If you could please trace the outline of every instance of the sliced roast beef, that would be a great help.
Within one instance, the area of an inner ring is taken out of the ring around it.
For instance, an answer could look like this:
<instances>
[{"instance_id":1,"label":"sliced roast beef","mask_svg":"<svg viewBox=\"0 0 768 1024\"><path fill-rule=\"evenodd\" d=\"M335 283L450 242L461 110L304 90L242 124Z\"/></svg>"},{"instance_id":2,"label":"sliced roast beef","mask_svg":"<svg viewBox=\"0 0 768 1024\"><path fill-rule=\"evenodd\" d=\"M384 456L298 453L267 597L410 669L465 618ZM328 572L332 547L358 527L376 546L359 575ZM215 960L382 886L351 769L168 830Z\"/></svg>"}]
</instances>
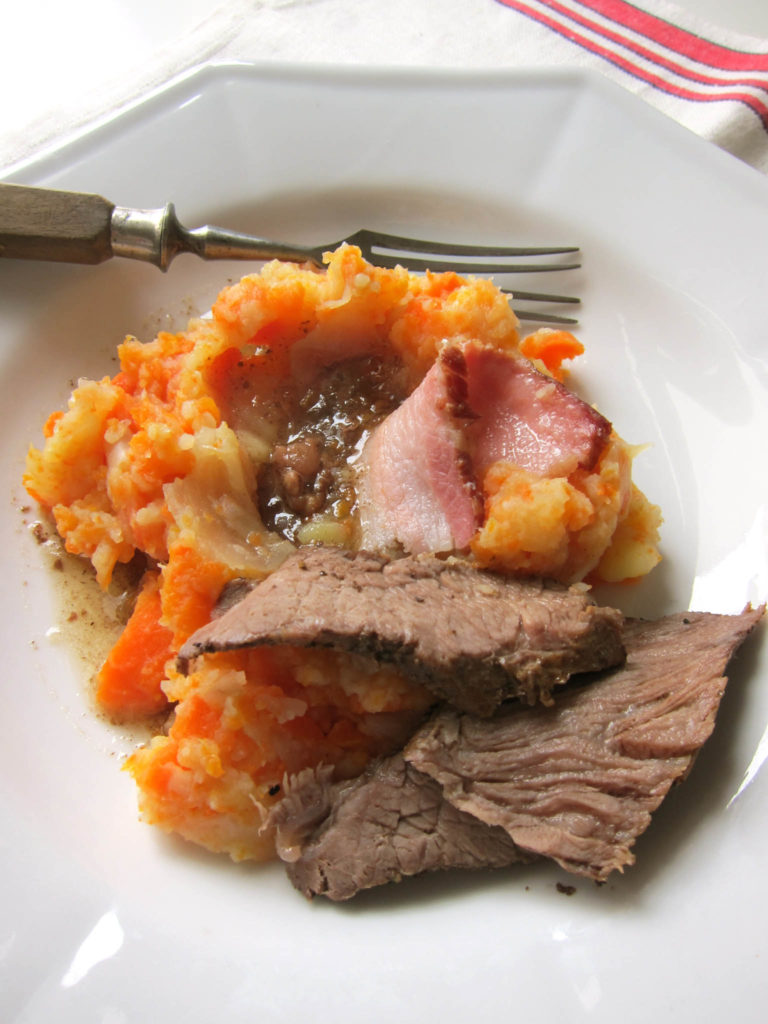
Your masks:
<instances>
[{"instance_id":1,"label":"sliced roast beef","mask_svg":"<svg viewBox=\"0 0 768 1024\"><path fill-rule=\"evenodd\" d=\"M502 867L539 856L551 857L567 870L599 880L633 862L630 848L673 783L683 778L704 741L709 737L725 683L722 673L730 657L763 613L761 608L736 617L689 613L652 622L627 622L627 664L561 695L555 708L506 708L489 720L444 710L417 732L402 755L374 761L356 781L331 784L327 770L303 772L292 781L266 824L276 829L278 851L295 886L309 896L318 894L344 901L361 890L421 872L448 867Z\"/></svg>"},{"instance_id":2,"label":"sliced roast beef","mask_svg":"<svg viewBox=\"0 0 768 1024\"><path fill-rule=\"evenodd\" d=\"M493 463L503 459L541 476L567 476L578 468L593 469L611 434L611 423L557 381L537 371L528 360L518 355L470 342L445 347L418 388L376 428L365 446L359 469L358 491L363 548L381 551L401 549L410 553L458 551L467 545L480 524L483 512L479 497L485 470Z\"/></svg>"},{"instance_id":3,"label":"sliced roast beef","mask_svg":"<svg viewBox=\"0 0 768 1024\"><path fill-rule=\"evenodd\" d=\"M519 850L504 829L488 826L444 800L440 785L405 763L401 753L373 763L365 773L351 782L331 784L322 769L318 772L305 771L288 785L286 795L273 811L266 825L276 829L278 852L294 885L307 896L323 895L334 901L346 900L363 890L424 872L454 868L503 867L533 858Z\"/></svg>"},{"instance_id":4,"label":"sliced roast beef","mask_svg":"<svg viewBox=\"0 0 768 1024\"><path fill-rule=\"evenodd\" d=\"M607 667L624 661L620 612L597 606L579 586L569 588L549 581L506 577L477 569L460 560L429 555L391 560L364 552L318 547L292 556L279 569L253 589L243 600L194 634L179 651L182 670L191 658L207 652L273 644L342 648L392 663L458 708L482 715L490 715L503 700L513 697L548 701L553 688L565 682L571 674Z\"/></svg>"},{"instance_id":5,"label":"sliced roast beef","mask_svg":"<svg viewBox=\"0 0 768 1024\"><path fill-rule=\"evenodd\" d=\"M453 551L466 547L482 521L482 502L471 467L462 434L463 427L472 414L466 405L466 367L459 349L449 348L442 352L418 388L374 430L364 449L358 472L358 499L363 547L381 551L402 550L413 553Z\"/></svg>"},{"instance_id":6,"label":"sliced roast beef","mask_svg":"<svg viewBox=\"0 0 768 1024\"><path fill-rule=\"evenodd\" d=\"M446 708L418 732L404 750L408 762L440 783L447 800L489 825L503 827L518 846L530 852L554 858L564 869L599 880L633 862L632 846L673 784L686 775L698 750L711 733L726 680L722 674L730 658L764 612L763 608L734 616L688 612L652 622L634 621L625 624L626 664L585 685L561 693L554 708L507 707L492 719L482 720Z\"/></svg>"}]
</instances>

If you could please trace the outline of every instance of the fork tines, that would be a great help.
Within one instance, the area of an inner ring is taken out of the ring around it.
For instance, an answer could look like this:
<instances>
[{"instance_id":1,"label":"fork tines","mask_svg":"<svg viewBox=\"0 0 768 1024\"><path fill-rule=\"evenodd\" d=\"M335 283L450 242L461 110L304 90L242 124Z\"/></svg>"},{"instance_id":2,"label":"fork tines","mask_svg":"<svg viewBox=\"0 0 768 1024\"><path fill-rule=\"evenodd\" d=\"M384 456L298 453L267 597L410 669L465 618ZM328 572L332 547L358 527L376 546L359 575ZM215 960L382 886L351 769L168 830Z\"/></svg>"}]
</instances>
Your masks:
<instances>
[{"instance_id":1,"label":"fork tines","mask_svg":"<svg viewBox=\"0 0 768 1024\"><path fill-rule=\"evenodd\" d=\"M556 258L580 253L579 247L571 245L535 246L504 246L469 244L459 244L420 239L363 229L348 239L349 243L358 244L369 260L379 266L390 268L401 264L415 272L429 270L436 272L451 270L462 273L485 275L494 275L553 272L578 269L581 263ZM521 310L517 308L518 301L530 301L544 304L563 303L574 304L580 301L577 297L565 295L503 289L510 293L517 317L522 320L559 324L574 324L575 319L540 310ZM526 257L530 262L515 262Z\"/></svg>"},{"instance_id":2,"label":"fork tines","mask_svg":"<svg viewBox=\"0 0 768 1024\"><path fill-rule=\"evenodd\" d=\"M517 246L507 247L467 244L455 244L413 239L406 237L372 232L366 241L378 266L392 267L404 262L410 270L416 271L429 269L434 271L453 270L482 274L509 273L535 273L577 269L581 263L556 262L515 263L509 261L523 257L534 257L554 256L580 252L577 246ZM422 258L419 254L443 258Z\"/></svg>"},{"instance_id":3,"label":"fork tines","mask_svg":"<svg viewBox=\"0 0 768 1024\"><path fill-rule=\"evenodd\" d=\"M518 308L517 302L526 301L547 304L580 304L581 299L575 296L543 293L502 288L501 291L510 296L515 313L519 320L564 325L573 325L579 321L575 318L549 312L522 309Z\"/></svg>"}]
</instances>

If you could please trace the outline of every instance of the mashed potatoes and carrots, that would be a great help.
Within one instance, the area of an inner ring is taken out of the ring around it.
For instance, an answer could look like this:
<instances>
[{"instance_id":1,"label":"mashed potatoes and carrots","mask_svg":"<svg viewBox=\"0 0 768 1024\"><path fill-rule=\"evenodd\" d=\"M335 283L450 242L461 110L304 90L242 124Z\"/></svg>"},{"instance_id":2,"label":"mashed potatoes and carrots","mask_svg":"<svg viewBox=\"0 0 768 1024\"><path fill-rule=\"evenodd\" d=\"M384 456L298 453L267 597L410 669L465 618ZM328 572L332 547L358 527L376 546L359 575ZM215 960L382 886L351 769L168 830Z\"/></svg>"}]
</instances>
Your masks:
<instances>
[{"instance_id":1,"label":"mashed potatoes and carrots","mask_svg":"<svg viewBox=\"0 0 768 1024\"><path fill-rule=\"evenodd\" d=\"M272 837L262 831L264 811L279 796L284 776L311 765L333 764L339 778L357 775L371 757L399 748L430 702L422 688L391 670L348 654L278 648L206 656L187 677L176 672L175 655L182 643L210 617L229 584L264 579L299 544L318 540L355 548L358 542L354 480L347 468L375 423L419 385L445 343L473 342L527 357L546 373L562 379L563 361L579 355L582 346L566 331L541 331L522 341L507 299L488 281L463 279L452 273L417 275L370 266L355 247L343 246L329 257L325 273L274 262L220 293L210 319L195 319L179 334L162 333L146 344L129 337L119 348L120 370L114 377L78 383L65 410L48 418L43 447L30 449L24 485L51 514L68 551L91 560L99 586L107 587L116 564L142 560L144 574L131 619L97 677L97 699L114 719L137 719L173 709L169 727L128 759L145 819L233 857L262 859L273 855ZM541 477L506 462L494 463L482 475L483 520L470 545L470 557L502 571L613 581L644 575L656 564L659 514L630 481L633 449L613 433L596 466L561 477Z\"/></svg>"}]
</instances>

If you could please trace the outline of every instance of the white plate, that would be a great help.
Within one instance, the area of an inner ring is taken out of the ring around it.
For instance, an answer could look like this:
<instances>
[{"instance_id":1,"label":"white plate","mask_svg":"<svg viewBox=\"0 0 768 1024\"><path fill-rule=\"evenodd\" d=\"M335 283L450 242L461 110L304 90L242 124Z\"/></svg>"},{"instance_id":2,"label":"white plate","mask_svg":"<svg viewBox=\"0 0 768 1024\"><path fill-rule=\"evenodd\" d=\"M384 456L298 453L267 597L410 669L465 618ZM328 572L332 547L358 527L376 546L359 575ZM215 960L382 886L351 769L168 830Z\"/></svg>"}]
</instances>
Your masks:
<instances>
[{"instance_id":1,"label":"white plate","mask_svg":"<svg viewBox=\"0 0 768 1024\"><path fill-rule=\"evenodd\" d=\"M577 879L572 897L556 891L565 874L545 866L499 874L419 879L361 897L348 907L303 901L276 867L237 866L163 837L137 821L132 783L117 767L131 740L93 717L78 665L48 631L57 616L50 573L29 528L19 481L27 443L39 440L42 418L66 399L73 377L114 372L113 347L126 331L145 337L209 305L218 287L246 268L179 257L166 276L150 267L118 261L92 268L0 264L2 472L13 497L2 512L4 661L0 791L2 910L0 921L0 1014L6 1022L248 1021L379 1022L498 1020L595 1022L762 1020L766 955L766 771L768 700L765 643L755 637L735 666L717 728L688 781L670 796L637 846L638 865L601 888ZM689 606L729 612L768 596L766 552L768 373L764 306L768 283L768 181L603 81L578 74L446 75L237 67L211 68L183 80L125 115L18 173L17 180L96 191L121 204L152 207L173 199L185 223L218 222L291 240L331 241L363 225L460 240L576 240L584 247L585 269L563 283L584 295L580 334L588 348L573 381L608 413L626 439L653 445L637 462L638 481L665 512L664 565L642 586L613 594L629 611L653 614Z\"/></svg>"}]
</instances>

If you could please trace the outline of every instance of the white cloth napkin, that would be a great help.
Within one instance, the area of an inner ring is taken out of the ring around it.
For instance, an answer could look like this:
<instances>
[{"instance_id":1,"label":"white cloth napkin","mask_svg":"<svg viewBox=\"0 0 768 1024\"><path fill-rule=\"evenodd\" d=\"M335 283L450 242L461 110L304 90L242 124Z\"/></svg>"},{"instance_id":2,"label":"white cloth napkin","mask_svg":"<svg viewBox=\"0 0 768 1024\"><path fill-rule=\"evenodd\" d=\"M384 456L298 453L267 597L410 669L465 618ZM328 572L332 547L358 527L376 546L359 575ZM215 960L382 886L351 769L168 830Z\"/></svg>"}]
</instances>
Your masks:
<instances>
[{"instance_id":1,"label":"white cloth napkin","mask_svg":"<svg viewBox=\"0 0 768 1024\"><path fill-rule=\"evenodd\" d=\"M229 0L158 0L147 6L145 33L115 32L107 19L116 9L91 0L69 0L68 11L79 10L82 32L67 39L68 76L51 74L50 61L57 60L58 48L50 46L48 87L41 104L22 120L0 119L0 168L7 171L47 148L105 118L183 72L210 60L456 68L591 68L611 78L687 127L768 173L768 40L729 33L663 0L493 0ZM17 110L19 97L25 96L23 79L16 84ZM12 73L15 50L12 43L7 47ZM87 74L76 73L90 54ZM28 71L39 80L39 65Z\"/></svg>"}]
</instances>

